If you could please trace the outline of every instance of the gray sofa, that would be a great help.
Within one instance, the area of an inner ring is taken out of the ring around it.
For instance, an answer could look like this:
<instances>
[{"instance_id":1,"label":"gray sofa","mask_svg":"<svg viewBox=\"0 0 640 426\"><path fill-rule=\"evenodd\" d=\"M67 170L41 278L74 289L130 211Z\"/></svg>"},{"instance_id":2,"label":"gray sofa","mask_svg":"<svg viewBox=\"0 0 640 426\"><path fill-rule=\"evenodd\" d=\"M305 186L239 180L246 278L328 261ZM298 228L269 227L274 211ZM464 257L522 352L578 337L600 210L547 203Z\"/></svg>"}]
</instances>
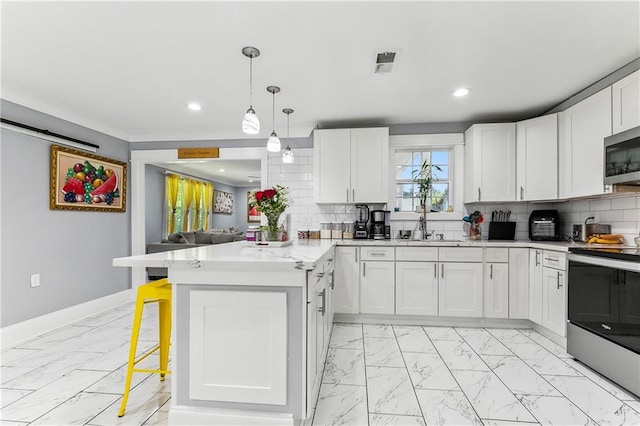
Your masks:
<instances>
[{"instance_id":1,"label":"gray sofa","mask_svg":"<svg viewBox=\"0 0 640 426\"><path fill-rule=\"evenodd\" d=\"M154 253L175 250L190 248L214 244L218 244L243 240L246 238L235 228L219 228L205 231L185 232L171 234L160 242L146 244L146 253ZM167 268L148 267L147 274L150 281L167 277Z\"/></svg>"}]
</instances>

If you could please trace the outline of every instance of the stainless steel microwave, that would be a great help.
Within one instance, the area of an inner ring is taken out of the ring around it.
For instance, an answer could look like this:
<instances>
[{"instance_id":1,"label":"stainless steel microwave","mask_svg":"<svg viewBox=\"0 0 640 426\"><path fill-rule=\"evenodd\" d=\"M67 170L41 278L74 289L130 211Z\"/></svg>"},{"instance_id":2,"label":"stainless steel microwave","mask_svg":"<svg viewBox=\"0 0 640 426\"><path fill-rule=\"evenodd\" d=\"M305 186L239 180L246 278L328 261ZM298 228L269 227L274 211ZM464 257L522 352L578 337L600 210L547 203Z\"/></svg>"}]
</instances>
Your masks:
<instances>
[{"instance_id":1,"label":"stainless steel microwave","mask_svg":"<svg viewBox=\"0 0 640 426\"><path fill-rule=\"evenodd\" d=\"M640 185L640 126L616 134L609 137L604 138L604 185L620 184L633 185Z\"/></svg>"}]
</instances>

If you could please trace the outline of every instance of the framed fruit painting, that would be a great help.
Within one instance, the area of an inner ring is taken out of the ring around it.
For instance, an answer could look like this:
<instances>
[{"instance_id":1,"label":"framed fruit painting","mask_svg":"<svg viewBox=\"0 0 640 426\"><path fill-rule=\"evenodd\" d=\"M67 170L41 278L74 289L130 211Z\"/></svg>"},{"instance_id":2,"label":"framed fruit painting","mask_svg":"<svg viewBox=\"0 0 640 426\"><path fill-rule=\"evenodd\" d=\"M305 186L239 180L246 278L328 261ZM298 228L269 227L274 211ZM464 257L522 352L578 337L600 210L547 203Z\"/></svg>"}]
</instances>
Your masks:
<instances>
[{"instance_id":1,"label":"framed fruit painting","mask_svg":"<svg viewBox=\"0 0 640 426\"><path fill-rule=\"evenodd\" d=\"M126 163L73 149L51 144L51 171L50 210L74 210L120 212L126 212Z\"/></svg>"}]
</instances>

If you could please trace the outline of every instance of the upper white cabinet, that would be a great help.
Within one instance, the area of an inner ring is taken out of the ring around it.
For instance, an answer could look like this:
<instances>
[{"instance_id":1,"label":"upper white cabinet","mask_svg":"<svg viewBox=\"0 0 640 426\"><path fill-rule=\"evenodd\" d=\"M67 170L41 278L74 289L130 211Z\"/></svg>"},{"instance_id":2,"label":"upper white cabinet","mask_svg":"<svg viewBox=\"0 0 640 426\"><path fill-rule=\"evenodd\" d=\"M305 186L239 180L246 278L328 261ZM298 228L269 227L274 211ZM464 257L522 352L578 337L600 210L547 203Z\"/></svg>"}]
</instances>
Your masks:
<instances>
[{"instance_id":1,"label":"upper white cabinet","mask_svg":"<svg viewBox=\"0 0 640 426\"><path fill-rule=\"evenodd\" d=\"M386 203L388 199L387 194L388 184L387 180L389 138L388 133L388 128L363 128L359 129L338 129L314 130L314 202L319 203Z\"/></svg>"},{"instance_id":2,"label":"upper white cabinet","mask_svg":"<svg viewBox=\"0 0 640 426\"><path fill-rule=\"evenodd\" d=\"M611 86L559 113L559 198L567 198L602 194L606 191L603 182L603 138L612 135L612 107Z\"/></svg>"},{"instance_id":3,"label":"upper white cabinet","mask_svg":"<svg viewBox=\"0 0 640 426\"><path fill-rule=\"evenodd\" d=\"M464 199L465 203L483 201L516 201L516 125L512 123L502 123L500 124L477 124L470 127L465 133L465 160Z\"/></svg>"},{"instance_id":4,"label":"upper white cabinet","mask_svg":"<svg viewBox=\"0 0 640 426\"><path fill-rule=\"evenodd\" d=\"M613 134L621 132L640 125L640 70L639 70L620 80L612 85L612 113L613 119L612 128Z\"/></svg>"},{"instance_id":5,"label":"upper white cabinet","mask_svg":"<svg viewBox=\"0 0 640 426\"><path fill-rule=\"evenodd\" d=\"M558 195L558 118L556 113L519 122L516 126L517 130L517 200L526 201L556 199Z\"/></svg>"}]
</instances>

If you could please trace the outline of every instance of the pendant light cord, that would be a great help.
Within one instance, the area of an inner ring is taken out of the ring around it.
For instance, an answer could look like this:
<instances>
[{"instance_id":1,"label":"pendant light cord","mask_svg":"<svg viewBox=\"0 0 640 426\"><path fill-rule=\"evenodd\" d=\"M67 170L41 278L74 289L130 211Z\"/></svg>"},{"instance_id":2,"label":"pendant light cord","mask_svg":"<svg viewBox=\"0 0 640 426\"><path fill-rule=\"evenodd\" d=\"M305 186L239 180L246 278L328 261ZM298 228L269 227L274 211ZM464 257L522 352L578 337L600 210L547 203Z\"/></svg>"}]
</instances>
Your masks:
<instances>
[{"instance_id":1,"label":"pendant light cord","mask_svg":"<svg viewBox=\"0 0 640 426\"><path fill-rule=\"evenodd\" d=\"M250 107L252 110L252 65L253 55L251 55L250 60Z\"/></svg>"},{"instance_id":2,"label":"pendant light cord","mask_svg":"<svg viewBox=\"0 0 640 426\"><path fill-rule=\"evenodd\" d=\"M272 93L272 130L275 134L275 91L273 92Z\"/></svg>"},{"instance_id":3,"label":"pendant light cord","mask_svg":"<svg viewBox=\"0 0 640 426\"><path fill-rule=\"evenodd\" d=\"M289 121L290 113L287 113L287 137L288 143L290 138L289 131Z\"/></svg>"}]
</instances>

